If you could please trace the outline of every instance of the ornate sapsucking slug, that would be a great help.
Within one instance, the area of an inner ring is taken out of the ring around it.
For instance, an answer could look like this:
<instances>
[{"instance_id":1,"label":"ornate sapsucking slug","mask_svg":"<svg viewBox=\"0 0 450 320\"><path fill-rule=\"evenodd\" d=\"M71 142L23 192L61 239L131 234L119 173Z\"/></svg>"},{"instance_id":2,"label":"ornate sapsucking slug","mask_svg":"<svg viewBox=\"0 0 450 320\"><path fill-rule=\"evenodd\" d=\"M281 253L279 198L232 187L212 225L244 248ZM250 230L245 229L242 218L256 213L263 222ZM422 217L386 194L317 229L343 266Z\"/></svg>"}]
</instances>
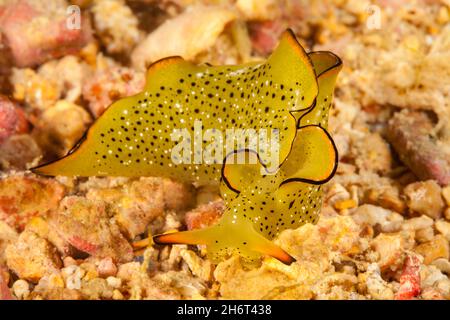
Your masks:
<instances>
[{"instance_id":1,"label":"ornate sapsucking slug","mask_svg":"<svg viewBox=\"0 0 450 320\"><path fill-rule=\"evenodd\" d=\"M169 57L153 63L147 71L147 80L144 90L139 94L116 101L100 116L83 137L65 157L32 169L35 173L52 176L161 176L199 185L218 184L227 208L218 224L201 230L184 231L154 236L154 242L161 244L185 243L206 245L208 255L213 262L217 262L234 253L239 254L247 264L258 261L261 255L270 255L288 264L296 260L270 240L287 228L295 228L307 222L315 223L318 219L322 201L321 185L333 178L337 165L337 151L331 136L327 133L328 116L336 80L343 63L337 56L329 52L314 52L307 54L289 29L283 34L278 46L266 61L234 66L195 65L178 57ZM258 141L258 147L249 143L248 132L265 131L268 139ZM195 137L196 129L210 133L209 150L203 150L203 141ZM186 139L188 148L182 154L172 152L180 147L181 132L191 138ZM234 143L230 146L223 143L228 137L228 129L243 129L234 131ZM277 156L274 162L271 145L276 137ZM209 152L210 161L201 161L203 154ZM237 156L248 161L235 162ZM215 134L227 131L225 137Z\"/></svg>"}]
</instances>

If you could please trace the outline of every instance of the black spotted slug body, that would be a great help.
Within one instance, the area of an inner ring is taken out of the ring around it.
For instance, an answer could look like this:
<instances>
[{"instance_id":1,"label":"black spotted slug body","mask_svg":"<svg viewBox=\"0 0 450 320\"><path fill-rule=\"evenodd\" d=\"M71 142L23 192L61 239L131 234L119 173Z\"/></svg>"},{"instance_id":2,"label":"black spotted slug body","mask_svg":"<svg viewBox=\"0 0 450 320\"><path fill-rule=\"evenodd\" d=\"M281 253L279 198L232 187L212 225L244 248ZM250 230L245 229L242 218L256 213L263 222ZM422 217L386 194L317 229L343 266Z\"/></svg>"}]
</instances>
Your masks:
<instances>
[{"instance_id":1,"label":"black spotted slug body","mask_svg":"<svg viewBox=\"0 0 450 320\"><path fill-rule=\"evenodd\" d=\"M322 198L321 186L334 175L337 164L337 152L331 136L327 132L328 115L337 76L342 66L340 59L330 52L314 52L307 55L291 31L286 31L272 55L265 61L236 66L221 66L195 65L178 57L165 58L151 65L147 73L147 83L142 93L114 102L92 126L68 155L56 161L34 168L34 172L45 175L86 176L160 176L200 185L220 183L221 192L226 204L226 211L217 225L205 229L165 234L154 237L156 243L206 244L209 256L215 263L236 252L248 263L256 262L262 254L269 255L289 264L295 259L270 241L280 232L289 228L295 228L307 222L315 223L318 219ZM230 151L219 138L210 141L216 152L208 163L199 161L197 145L203 142L195 140L195 130L225 132L229 129L276 130L279 143L278 158L275 167L266 144L256 150L248 147L248 141L237 134L237 142ZM193 138L188 141L193 147L184 159L179 159L171 152L180 145L173 135L174 129L182 129ZM251 160L239 165L233 161L238 155Z\"/></svg>"}]
</instances>

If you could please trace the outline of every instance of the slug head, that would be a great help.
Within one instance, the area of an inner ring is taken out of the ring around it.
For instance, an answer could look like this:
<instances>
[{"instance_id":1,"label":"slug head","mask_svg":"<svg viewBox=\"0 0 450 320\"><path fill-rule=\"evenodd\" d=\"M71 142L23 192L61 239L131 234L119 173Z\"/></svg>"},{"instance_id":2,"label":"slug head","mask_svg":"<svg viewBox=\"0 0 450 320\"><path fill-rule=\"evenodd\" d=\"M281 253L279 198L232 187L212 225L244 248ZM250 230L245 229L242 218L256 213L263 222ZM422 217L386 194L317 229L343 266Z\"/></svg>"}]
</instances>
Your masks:
<instances>
[{"instance_id":1,"label":"slug head","mask_svg":"<svg viewBox=\"0 0 450 320\"><path fill-rule=\"evenodd\" d=\"M276 258L285 263L289 264L295 260L282 249L268 241L287 228L295 228L307 222L315 223L317 221L322 199L321 194L321 184L330 179L335 173L337 162L337 152L333 142L326 130L318 126L309 125L298 130L293 146L293 150L277 172L273 173L268 172L256 153L251 150L239 150L227 157L222 172L224 182L222 186L225 192L226 210L218 225L200 230L188 231L156 236L154 239L156 243L181 243L206 245L209 258L214 262L218 262L233 254L239 254L246 265L253 265L257 263L261 255L269 255ZM247 164L237 164L229 160L241 154L247 159Z\"/></svg>"},{"instance_id":2,"label":"slug head","mask_svg":"<svg viewBox=\"0 0 450 320\"><path fill-rule=\"evenodd\" d=\"M321 130L313 126L317 126L326 129L328 124L329 111L332 103L333 93L338 74L342 68L342 62L339 57L330 52L311 52L308 55L313 65L314 70L318 78L319 90L317 97L311 107L299 112L291 112L297 120L297 127L304 130L298 130L291 146L288 157L283 161L283 172L277 173L286 180L294 178L295 181L309 184L320 185L331 179L335 172L337 164L337 151L331 137L326 130ZM260 166L242 166L238 168L234 165L225 165L222 170L221 193L225 200L232 199L252 180L250 176L256 177L255 173L268 167L262 163L258 153L257 156ZM306 157L308 149L316 151L314 156ZM326 152L321 152L323 146ZM319 143L314 149L315 142ZM294 171L298 171L294 177Z\"/></svg>"},{"instance_id":3,"label":"slug head","mask_svg":"<svg viewBox=\"0 0 450 320\"><path fill-rule=\"evenodd\" d=\"M321 185L332 178L337 168L337 150L331 137L324 128L312 124L298 129L292 150L287 158L275 173L265 172L265 167L257 157L257 164L236 165L225 162L223 170L223 182L221 186L222 196L226 199L227 205L234 208L236 215L240 215L254 223L255 229L266 237L270 239L277 235L282 231L288 228L295 228L307 222L316 223L321 205ZM256 157L252 152L244 150L248 157Z\"/></svg>"}]
</instances>

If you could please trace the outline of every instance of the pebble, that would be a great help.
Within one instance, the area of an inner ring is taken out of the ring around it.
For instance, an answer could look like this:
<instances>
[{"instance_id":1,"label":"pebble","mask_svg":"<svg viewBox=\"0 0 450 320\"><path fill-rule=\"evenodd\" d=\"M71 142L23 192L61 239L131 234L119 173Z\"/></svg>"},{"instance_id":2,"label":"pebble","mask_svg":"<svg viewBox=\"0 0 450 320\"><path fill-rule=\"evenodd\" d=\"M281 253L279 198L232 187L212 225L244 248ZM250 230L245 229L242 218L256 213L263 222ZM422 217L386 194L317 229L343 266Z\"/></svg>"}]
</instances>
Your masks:
<instances>
[{"instance_id":1,"label":"pebble","mask_svg":"<svg viewBox=\"0 0 450 320\"><path fill-rule=\"evenodd\" d=\"M433 225L433 219L429 218L428 216L422 215L422 216L406 220L403 224L402 227L403 230L417 230L432 227Z\"/></svg>"},{"instance_id":2,"label":"pebble","mask_svg":"<svg viewBox=\"0 0 450 320\"><path fill-rule=\"evenodd\" d=\"M77 266L77 264L76 260L69 256L67 258L66 256L63 260L64 267L75 266Z\"/></svg>"},{"instance_id":3,"label":"pebble","mask_svg":"<svg viewBox=\"0 0 450 320\"><path fill-rule=\"evenodd\" d=\"M437 231L443 235L449 242L450 240L450 223L442 220L440 220L436 222L435 226Z\"/></svg>"},{"instance_id":4,"label":"pebble","mask_svg":"<svg viewBox=\"0 0 450 320\"><path fill-rule=\"evenodd\" d=\"M69 289L78 289L78 291L81 287L81 278L76 276L77 275L70 275L66 280L66 287Z\"/></svg>"},{"instance_id":5,"label":"pebble","mask_svg":"<svg viewBox=\"0 0 450 320\"><path fill-rule=\"evenodd\" d=\"M109 286L111 286L113 288L117 289L121 287L122 281L120 278L116 278L116 277L111 276L106 279L106 280Z\"/></svg>"},{"instance_id":6,"label":"pebble","mask_svg":"<svg viewBox=\"0 0 450 320\"><path fill-rule=\"evenodd\" d=\"M112 259L113 258L107 257L109 258L105 258L100 261L98 266L97 269L99 276L105 278L111 276L115 276L117 273L117 267L114 263Z\"/></svg>"},{"instance_id":7,"label":"pebble","mask_svg":"<svg viewBox=\"0 0 450 320\"><path fill-rule=\"evenodd\" d=\"M14 294L18 299L25 299L29 296L30 292L30 290L28 282L24 280L20 279L20 280L15 281L12 287Z\"/></svg>"},{"instance_id":8,"label":"pebble","mask_svg":"<svg viewBox=\"0 0 450 320\"><path fill-rule=\"evenodd\" d=\"M410 184L403 190L407 198L407 205L411 211L421 214L426 215L434 219L438 219L441 215L443 211L444 207L444 203L441 194L441 189L439 185L433 180L429 180L424 182L418 182Z\"/></svg>"},{"instance_id":9,"label":"pebble","mask_svg":"<svg viewBox=\"0 0 450 320\"><path fill-rule=\"evenodd\" d=\"M448 275L450 275L450 261L444 258L439 258L432 262L432 265L436 266L439 270L447 274Z\"/></svg>"},{"instance_id":10,"label":"pebble","mask_svg":"<svg viewBox=\"0 0 450 320\"><path fill-rule=\"evenodd\" d=\"M123 300L124 298L124 297L120 291L118 290L114 290L113 293L113 297L112 295L113 300Z\"/></svg>"},{"instance_id":11,"label":"pebble","mask_svg":"<svg viewBox=\"0 0 450 320\"><path fill-rule=\"evenodd\" d=\"M435 259L442 258L449 259L449 244L446 238L441 235L437 235L433 240L419 245L415 249L415 251L420 254L424 257L424 264L428 264L432 263Z\"/></svg>"},{"instance_id":12,"label":"pebble","mask_svg":"<svg viewBox=\"0 0 450 320\"><path fill-rule=\"evenodd\" d=\"M446 219L450 221L450 207L449 207L444 211L444 215Z\"/></svg>"},{"instance_id":13,"label":"pebble","mask_svg":"<svg viewBox=\"0 0 450 320\"><path fill-rule=\"evenodd\" d=\"M429 241L433 240L434 236L434 231L432 227L428 227L426 228L420 229L415 232L415 240L420 243L428 242Z\"/></svg>"}]
</instances>

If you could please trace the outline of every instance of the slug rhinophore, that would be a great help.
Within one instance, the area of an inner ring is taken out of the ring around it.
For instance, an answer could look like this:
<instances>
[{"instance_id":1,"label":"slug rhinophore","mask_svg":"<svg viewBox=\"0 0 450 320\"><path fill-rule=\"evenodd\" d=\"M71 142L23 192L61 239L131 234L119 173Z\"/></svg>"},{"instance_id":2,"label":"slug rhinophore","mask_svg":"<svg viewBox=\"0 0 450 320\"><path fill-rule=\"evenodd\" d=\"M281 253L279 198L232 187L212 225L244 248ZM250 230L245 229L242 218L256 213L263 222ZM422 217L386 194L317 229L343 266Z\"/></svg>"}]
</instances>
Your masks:
<instances>
[{"instance_id":1,"label":"slug rhinophore","mask_svg":"<svg viewBox=\"0 0 450 320\"><path fill-rule=\"evenodd\" d=\"M256 262L262 254L270 255L286 263L291 263L295 259L270 241L282 230L317 221L322 201L321 186L334 175L337 164L337 152L332 139L326 130L335 82L342 64L339 58L330 52L315 52L307 54L289 30L283 34L278 46L267 60L238 66L197 66L178 57L165 58L151 65L147 73L147 83L142 93L114 102L93 125L67 156L48 164L33 168L34 172L45 175L86 176L160 176L201 185L218 183L227 208L218 224L201 230L185 231L154 236L155 243L206 244L209 256L215 263L236 252L248 263ZM249 132L265 131L267 139L260 139L258 145L249 143ZM228 129L243 129L233 131L234 139L231 147L224 142L230 136ZM274 138L278 141L275 160L271 146ZM235 163L239 157L248 161ZM207 152L209 161L202 161ZM198 138L198 129L204 134ZM204 148L204 142L209 142L208 148ZM221 136L219 132L226 132L225 137Z\"/></svg>"}]
</instances>

